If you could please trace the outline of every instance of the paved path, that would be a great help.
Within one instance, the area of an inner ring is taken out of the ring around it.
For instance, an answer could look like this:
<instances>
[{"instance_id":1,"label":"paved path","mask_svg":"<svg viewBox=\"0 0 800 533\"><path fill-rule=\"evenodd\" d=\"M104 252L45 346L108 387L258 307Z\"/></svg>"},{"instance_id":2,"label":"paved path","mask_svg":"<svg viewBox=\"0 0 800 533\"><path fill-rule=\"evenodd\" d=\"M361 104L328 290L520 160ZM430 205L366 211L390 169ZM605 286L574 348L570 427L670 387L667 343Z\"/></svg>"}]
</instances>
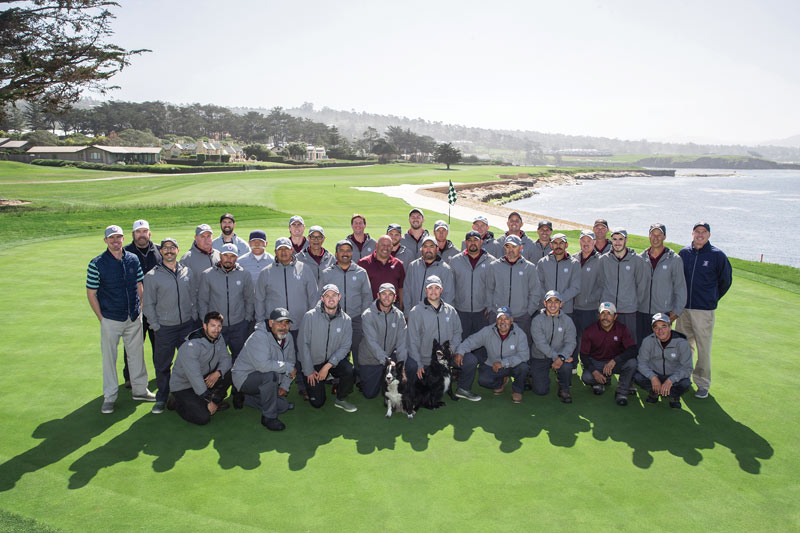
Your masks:
<instances>
[{"instance_id":1,"label":"paved path","mask_svg":"<svg viewBox=\"0 0 800 533\"><path fill-rule=\"evenodd\" d=\"M506 222L510 213L516 211L520 214L525 222L523 226L524 231L535 234L539 220L548 219L552 221L557 229L570 230L590 229L592 227L564 220L550 218L545 215L519 210L503 206L459 198L456 204L450 207L451 217L467 221L471 223L477 215L485 215L489 221L490 225L503 229L507 228ZM426 189L449 186L449 182L438 182L423 186L406 184L394 186L376 187L354 187L358 190L379 193L406 201L411 206L443 213L448 213L447 195Z\"/></svg>"}]
</instances>

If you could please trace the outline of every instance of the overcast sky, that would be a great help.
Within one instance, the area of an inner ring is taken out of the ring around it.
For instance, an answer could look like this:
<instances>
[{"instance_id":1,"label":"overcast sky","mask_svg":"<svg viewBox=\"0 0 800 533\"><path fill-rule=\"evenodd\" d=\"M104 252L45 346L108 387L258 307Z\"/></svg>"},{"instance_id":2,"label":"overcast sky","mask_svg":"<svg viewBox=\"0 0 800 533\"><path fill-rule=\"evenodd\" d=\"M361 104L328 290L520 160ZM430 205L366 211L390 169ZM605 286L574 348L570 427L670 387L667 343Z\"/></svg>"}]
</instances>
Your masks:
<instances>
[{"instance_id":1,"label":"overcast sky","mask_svg":"<svg viewBox=\"0 0 800 533\"><path fill-rule=\"evenodd\" d=\"M800 1L567 1L415 1L284 1L128 0L116 11L114 41L127 48L151 48L112 81L123 88L110 94L113 99L135 101L160 100L175 103L211 103L228 106L293 107L308 101L316 106L396 115L473 126L652 140L753 143L800 134L800 60Z\"/></svg>"}]
</instances>

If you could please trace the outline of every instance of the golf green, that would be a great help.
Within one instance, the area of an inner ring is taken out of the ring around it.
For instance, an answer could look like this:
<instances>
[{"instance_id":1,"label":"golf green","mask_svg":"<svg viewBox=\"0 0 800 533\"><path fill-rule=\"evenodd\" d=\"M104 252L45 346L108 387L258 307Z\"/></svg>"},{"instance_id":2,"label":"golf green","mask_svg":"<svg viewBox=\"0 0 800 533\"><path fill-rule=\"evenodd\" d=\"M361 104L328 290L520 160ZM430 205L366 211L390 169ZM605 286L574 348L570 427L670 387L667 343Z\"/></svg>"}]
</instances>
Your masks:
<instances>
[{"instance_id":1,"label":"golf green","mask_svg":"<svg viewBox=\"0 0 800 533\"><path fill-rule=\"evenodd\" d=\"M556 530L796 530L800 528L798 438L796 328L791 325L800 310L800 296L794 279L781 281L789 288L777 287L751 263L746 278L737 274L717 313L713 348L714 382L709 399L699 400L687 393L682 410L635 401L621 409L609 393L599 398L573 378L573 405L561 404L554 391L544 398L527 393L519 406L476 385L482 402L450 402L441 410L385 419L382 401L350 395L359 412L348 414L328 404L317 411L290 393L298 408L282 416L288 430L270 433L260 425L257 410L219 412L206 427L192 427L170 411L158 416L149 413L152 404L136 403L122 388L113 415L102 415L99 328L85 298L85 278L87 261L104 250L101 228L115 222L128 231L134 218L152 219L154 241L171 234L187 250L197 222L217 227L218 212L243 210L236 223L239 235L264 228L271 243L286 232L289 214L302 214L307 223L325 226L329 245L348 233L351 213L363 212L373 236L395 220L405 225L408 205L400 200L353 190L350 186L486 180L505 169L483 167L444 172L428 165L359 168L236 173L207 176L160 176L96 182L38 183L43 177L9 176L0 191L4 197L35 202L29 208L0 211L0 315L4 343L0 381L4 408L0 414L0 530L130 531L135 530L179 531L229 527L244 531L496 530L515 527ZM148 342L144 350L152 389L155 385ZM452 232L461 237L470 224L454 220ZM72 215L86 222L86 231L69 222ZM426 212L426 228L441 215ZM206 217L190 223L187 214ZM645 239L631 239L639 250Z\"/></svg>"}]
</instances>

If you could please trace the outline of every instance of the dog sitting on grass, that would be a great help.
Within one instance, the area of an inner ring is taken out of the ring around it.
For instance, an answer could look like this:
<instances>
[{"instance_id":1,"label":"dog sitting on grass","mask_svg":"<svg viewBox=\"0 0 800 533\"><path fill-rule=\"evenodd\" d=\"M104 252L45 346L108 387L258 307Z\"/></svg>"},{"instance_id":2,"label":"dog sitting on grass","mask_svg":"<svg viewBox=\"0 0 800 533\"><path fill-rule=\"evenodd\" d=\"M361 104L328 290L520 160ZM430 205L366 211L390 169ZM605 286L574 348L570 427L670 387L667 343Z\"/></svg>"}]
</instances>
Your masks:
<instances>
[{"instance_id":1,"label":"dog sitting on grass","mask_svg":"<svg viewBox=\"0 0 800 533\"><path fill-rule=\"evenodd\" d=\"M390 418L394 412L406 413L409 419L413 419L415 412L413 401L412 388L406 378L404 371L404 362L402 361L395 363L390 358L384 366L384 379L382 382L382 391L384 399L384 403L387 408L386 414L386 418Z\"/></svg>"},{"instance_id":2,"label":"dog sitting on grass","mask_svg":"<svg viewBox=\"0 0 800 533\"><path fill-rule=\"evenodd\" d=\"M446 392L453 401L458 401L451 388L451 364L452 354L449 341L441 345L435 339L432 351L431 363L421 378L416 383L414 389L414 407L415 411L422 407L433 410L446 405L442 398Z\"/></svg>"}]
</instances>

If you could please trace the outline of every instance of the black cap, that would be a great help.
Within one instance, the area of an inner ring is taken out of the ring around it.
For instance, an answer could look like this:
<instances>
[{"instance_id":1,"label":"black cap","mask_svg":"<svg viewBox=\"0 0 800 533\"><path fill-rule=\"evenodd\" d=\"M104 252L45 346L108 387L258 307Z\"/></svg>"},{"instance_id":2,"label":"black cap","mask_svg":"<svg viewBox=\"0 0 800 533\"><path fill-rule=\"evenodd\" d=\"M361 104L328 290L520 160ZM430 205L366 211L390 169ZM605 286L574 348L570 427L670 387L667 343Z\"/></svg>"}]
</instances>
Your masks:
<instances>
[{"instance_id":1,"label":"black cap","mask_svg":"<svg viewBox=\"0 0 800 533\"><path fill-rule=\"evenodd\" d=\"M470 230L472 231L467 232L465 238L465 240L467 240L474 237L475 238L482 239L481 234L474 230Z\"/></svg>"},{"instance_id":2,"label":"black cap","mask_svg":"<svg viewBox=\"0 0 800 533\"><path fill-rule=\"evenodd\" d=\"M697 227L701 227L700 226L707 228L705 229L710 232L710 227L709 223L702 221L698 222L693 226L693 232Z\"/></svg>"},{"instance_id":3,"label":"black cap","mask_svg":"<svg viewBox=\"0 0 800 533\"><path fill-rule=\"evenodd\" d=\"M262 240L266 242L267 240L265 232L262 230L254 230L250 232L249 236L249 240L258 239Z\"/></svg>"},{"instance_id":4,"label":"black cap","mask_svg":"<svg viewBox=\"0 0 800 533\"><path fill-rule=\"evenodd\" d=\"M538 228L545 226L549 227L552 231L553 228L553 225L551 221L547 220L543 220L538 223Z\"/></svg>"},{"instance_id":5,"label":"black cap","mask_svg":"<svg viewBox=\"0 0 800 533\"><path fill-rule=\"evenodd\" d=\"M220 218L220 222L227 218L231 220L231 221L235 223L235 219L233 215L230 213L224 213Z\"/></svg>"},{"instance_id":6,"label":"black cap","mask_svg":"<svg viewBox=\"0 0 800 533\"><path fill-rule=\"evenodd\" d=\"M287 309L280 307L276 307L270 314L269 320L274 321L284 321L289 320L287 321L293 322Z\"/></svg>"}]
</instances>

